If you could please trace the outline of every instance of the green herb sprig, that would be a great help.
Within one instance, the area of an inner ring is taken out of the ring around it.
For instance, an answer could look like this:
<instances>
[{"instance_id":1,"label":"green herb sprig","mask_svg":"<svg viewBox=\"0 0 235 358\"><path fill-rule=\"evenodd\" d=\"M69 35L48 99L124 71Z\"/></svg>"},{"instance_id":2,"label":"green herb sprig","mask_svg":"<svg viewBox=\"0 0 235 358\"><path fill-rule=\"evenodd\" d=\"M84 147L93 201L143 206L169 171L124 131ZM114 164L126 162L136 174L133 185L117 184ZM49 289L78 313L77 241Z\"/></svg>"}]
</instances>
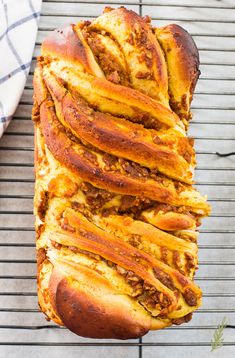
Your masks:
<instances>
[{"instance_id":1,"label":"green herb sprig","mask_svg":"<svg viewBox=\"0 0 235 358\"><path fill-rule=\"evenodd\" d=\"M224 317L221 323L216 329L214 332L213 336L211 340L211 352L212 352L217 349L222 347L223 345L224 340L223 335L224 328L226 327L227 323L227 319L228 318Z\"/></svg>"}]
</instances>

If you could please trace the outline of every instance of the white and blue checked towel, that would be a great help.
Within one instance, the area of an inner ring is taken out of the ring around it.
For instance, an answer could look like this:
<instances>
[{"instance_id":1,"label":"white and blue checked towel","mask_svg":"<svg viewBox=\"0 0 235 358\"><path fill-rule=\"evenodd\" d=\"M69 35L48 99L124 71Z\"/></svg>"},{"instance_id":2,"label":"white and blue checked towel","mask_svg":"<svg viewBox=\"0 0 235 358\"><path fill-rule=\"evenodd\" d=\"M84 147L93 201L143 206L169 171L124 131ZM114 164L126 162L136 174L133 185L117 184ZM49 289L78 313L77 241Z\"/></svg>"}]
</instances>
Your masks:
<instances>
[{"instance_id":1,"label":"white and blue checked towel","mask_svg":"<svg viewBox=\"0 0 235 358\"><path fill-rule=\"evenodd\" d=\"M38 22L41 6L41 0L0 0L0 137L2 135L15 111L23 91L30 66L37 33Z\"/></svg>"}]
</instances>

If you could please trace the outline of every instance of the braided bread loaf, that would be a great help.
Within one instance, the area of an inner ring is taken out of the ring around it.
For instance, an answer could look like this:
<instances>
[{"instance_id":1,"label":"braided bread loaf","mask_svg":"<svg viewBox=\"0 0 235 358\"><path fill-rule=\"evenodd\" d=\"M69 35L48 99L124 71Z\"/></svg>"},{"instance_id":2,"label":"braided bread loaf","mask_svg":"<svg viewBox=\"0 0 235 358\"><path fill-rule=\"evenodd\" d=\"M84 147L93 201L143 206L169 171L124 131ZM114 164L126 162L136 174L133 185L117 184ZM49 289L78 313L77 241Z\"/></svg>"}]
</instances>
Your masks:
<instances>
[{"instance_id":1,"label":"braided bread loaf","mask_svg":"<svg viewBox=\"0 0 235 358\"><path fill-rule=\"evenodd\" d=\"M198 52L190 35L179 26L171 25L164 28L152 28L149 20L123 8L116 9L106 8L103 14L92 22L86 21L54 32L42 43L42 51L34 77L34 97L33 118L35 122L35 211L36 219L39 305L48 318L82 336L101 338L114 338L125 339L139 337L152 330L189 321L193 311L201 305L201 289L192 281L197 265L197 230L201 217L209 215L210 208L205 199L192 187L195 158L192 140L185 135L190 116L190 103L199 72Z\"/></svg>"}]
</instances>

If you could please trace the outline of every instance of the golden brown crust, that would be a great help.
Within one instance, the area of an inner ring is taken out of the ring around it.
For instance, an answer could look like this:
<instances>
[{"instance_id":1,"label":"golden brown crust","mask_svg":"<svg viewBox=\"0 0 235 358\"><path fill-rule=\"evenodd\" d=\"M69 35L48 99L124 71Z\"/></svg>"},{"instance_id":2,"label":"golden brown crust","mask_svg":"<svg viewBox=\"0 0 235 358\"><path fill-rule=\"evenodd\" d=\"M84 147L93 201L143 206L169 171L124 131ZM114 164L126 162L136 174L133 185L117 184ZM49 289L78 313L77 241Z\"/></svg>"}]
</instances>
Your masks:
<instances>
[{"instance_id":1,"label":"golden brown crust","mask_svg":"<svg viewBox=\"0 0 235 358\"><path fill-rule=\"evenodd\" d=\"M97 338L116 338L121 339L136 338L142 336L147 333L150 328L151 316L147 316L144 311L135 311L131 301L120 295L117 295L107 283L103 283L101 277L90 270L80 266L78 277L76 281L69 277L60 274L60 280L58 280L58 273L54 272L52 274L50 284L56 279L56 287L51 290L56 290L55 299L55 305L59 315L66 326L73 332L84 337ZM99 287L100 289L93 292L84 284L84 279Z\"/></svg>"},{"instance_id":2,"label":"golden brown crust","mask_svg":"<svg viewBox=\"0 0 235 358\"><path fill-rule=\"evenodd\" d=\"M203 198L196 196L194 200L193 194L197 194L197 191L191 193L192 188L185 186L185 193L183 190L179 196L174 186L170 187L166 186L160 182L149 179L132 177L121 174L117 171L111 172L104 170L90 161L84 154L91 151L85 151L82 145L75 145L61 130L60 125L55 116L54 110L50 103L44 102L41 106L41 128L44 135L46 144L56 159L71 170L78 174L83 180L87 181L100 188L105 189L109 189L116 193L124 194L139 195L159 201L175 205L188 205L208 213L208 205Z\"/></svg>"},{"instance_id":3,"label":"golden brown crust","mask_svg":"<svg viewBox=\"0 0 235 358\"><path fill-rule=\"evenodd\" d=\"M176 24L172 24L162 28L156 28L155 30L156 36L163 49L167 61L169 82L170 102L171 107L180 117L186 123L191 117L190 106L195 87L200 73L199 68L199 54L196 46L191 36L183 28Z\"/></svg>"},{"instance_id":4,"label":"golden brown crust","mask_svg":"<svg viewBox=\"0 0 235 358\"><path fill-rule=\"evenodd\" d=\"M188 139L180 136L173 138L165 136L162 138L161 132L153 131L142 128L139 124L134 124L126 120L119 118L97 111L91 109L81 97L75 94L75 98L60 84L52 74L43 78L53 98L57 112L61 114L60 119L66 125L80 138L86 141L92 145L108 153L131 160L151 169L157 169L161 172L171 177L172 176L176 179L191 183L192 173L190 169L194 163L194 153ZM189 154L186 158L181 155L181 146ZM170 145L173 149L168 149Z\"/></svg>"},{"instance_id":5,"label":"golden brown crust","mask_svg":"<svg viewBox=\"0 0 235 358\"><path fill-rule=\"evenodd\" d=\"M159 100L164 104L168 104L168 92L167 69L162 50L159 44L154 37L150 26L138 15L134 12L123 8L119 8L105 13L94 20L90 26L91 30L104 32L111 36L118 44L121 48L129 68L131 85L136 89L147 94L148 95Z\"/></svg>"},{"instance_id":6,"label":"golden brown crust","mask_svg":"<svg viewBox=\"0 0 235 358\"><path fill-rule=\"evenodd\" d=\"M201 289L192 281L197 265L197 228L202 217L208 215L210 208L206 201L191 185L195 159L192 141L185 136L190 103L197 77L197 54L190 36L174 25L161 29L152 29L150 24L132 11L121 9L108 9L98 18L91 23L85 22L56 31L43 42L42 51L34 77L34 104L32 116L35 123L35 186L34 209L36 220L39 306L48 318L84 337L128 339L141 337L149 331L189 321L193 313L201 304ZM175 56L175 66L171 64Z\"/></svg>"},{"instance_id":7,"label":"golden brown crust","mask_svg":"<svg viewBox=\"0 0 235 358\"><path fill-rule=\"evenodd\" d=\"M83 38L81 31L74 25L67 26L69 27L56 30L49 36L43 41L41 50L43 57L45 53L45 55L51 57L58 57L62 59L69 60L71 64L80 68L84 68L89 73L102 77L104 76L102 72L94 59L93 55L89 47Z\"/></svg>"},{"instance_id":8,"label":"golden brown crust","mask_svg":"<svg viewBox=\"0 0 235 358\"><path fill-rule=\"evenodd\" d=\"M105 111L113 113L119 116L124 116L128 115L129 119L131 120L138 115L143 118L143 124L146 124L145 118L151 115L151 124L155 129L158 121L167 127L173 127L180 133L184 133L182 124L179 118L169 107L164 105L159 101L152 98L130 87L122 86L111 82L104 78L96 76L97 68L91 68L85 74L79 66L82 61L74 64L74 58L65 50L63 55L59 61L56 56L52 61L49 60L53 54L54 56L58 55L50 50L52 49L46 47L43 52L47 56L46 64L44 57L39 59L44 65L44 73L50 71L59 78L63 79L68 87L74 88L77 91L93 106ZM56 33L57 41L60 41L60 33ZM111 108L110 104L115 107L115 111ZM93 77L88 73L92 72Z\"/></svg>"},{"instance_id":9,"label":"golden brown crust","mask_svg":"<svg viewBox=\"0 0 235 358\"><path fill-rule=\"evenodd\" d=\"M91 183L94 185L104 189L108 188L117 193L124 194L129 194L136 195L141 194L148 197L152 197L164 202L173 200L171 192L163 188L153 181L150 181L147 186L145 181L127 177L118 173L107 172L93 165L84 155L83 147L74 146L72 141L60 130L60 127L57 121L53 128L51 118L52 116L52 122L55 118L54 110L48 107L46 102L41 105L41 126L45 139L47 145L49 149L53 154L55 158L67 167L78 174L82 179Z\"/></svg>"}]
</instances>

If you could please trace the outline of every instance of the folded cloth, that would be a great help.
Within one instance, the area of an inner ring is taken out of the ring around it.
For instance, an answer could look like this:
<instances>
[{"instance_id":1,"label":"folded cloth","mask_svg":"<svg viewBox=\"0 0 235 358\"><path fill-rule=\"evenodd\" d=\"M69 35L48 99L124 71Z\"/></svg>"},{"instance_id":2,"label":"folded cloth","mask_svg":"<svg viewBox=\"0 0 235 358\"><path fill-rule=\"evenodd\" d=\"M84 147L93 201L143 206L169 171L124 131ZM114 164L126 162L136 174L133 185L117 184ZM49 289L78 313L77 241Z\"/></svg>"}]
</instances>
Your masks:
<instances>
[{"instance_id":1,"label":"folded cloth","mask_svg":"<svg viewBox=\"0 0 235 358\"><path fill-rule=\"evenodd\" d=\"M0 0L0 138L9 123L11 118L15 111L22 94L31 63L34 46L35 44L39 17L41 6L41 0Z\"/></svg>"}]
</instances>

